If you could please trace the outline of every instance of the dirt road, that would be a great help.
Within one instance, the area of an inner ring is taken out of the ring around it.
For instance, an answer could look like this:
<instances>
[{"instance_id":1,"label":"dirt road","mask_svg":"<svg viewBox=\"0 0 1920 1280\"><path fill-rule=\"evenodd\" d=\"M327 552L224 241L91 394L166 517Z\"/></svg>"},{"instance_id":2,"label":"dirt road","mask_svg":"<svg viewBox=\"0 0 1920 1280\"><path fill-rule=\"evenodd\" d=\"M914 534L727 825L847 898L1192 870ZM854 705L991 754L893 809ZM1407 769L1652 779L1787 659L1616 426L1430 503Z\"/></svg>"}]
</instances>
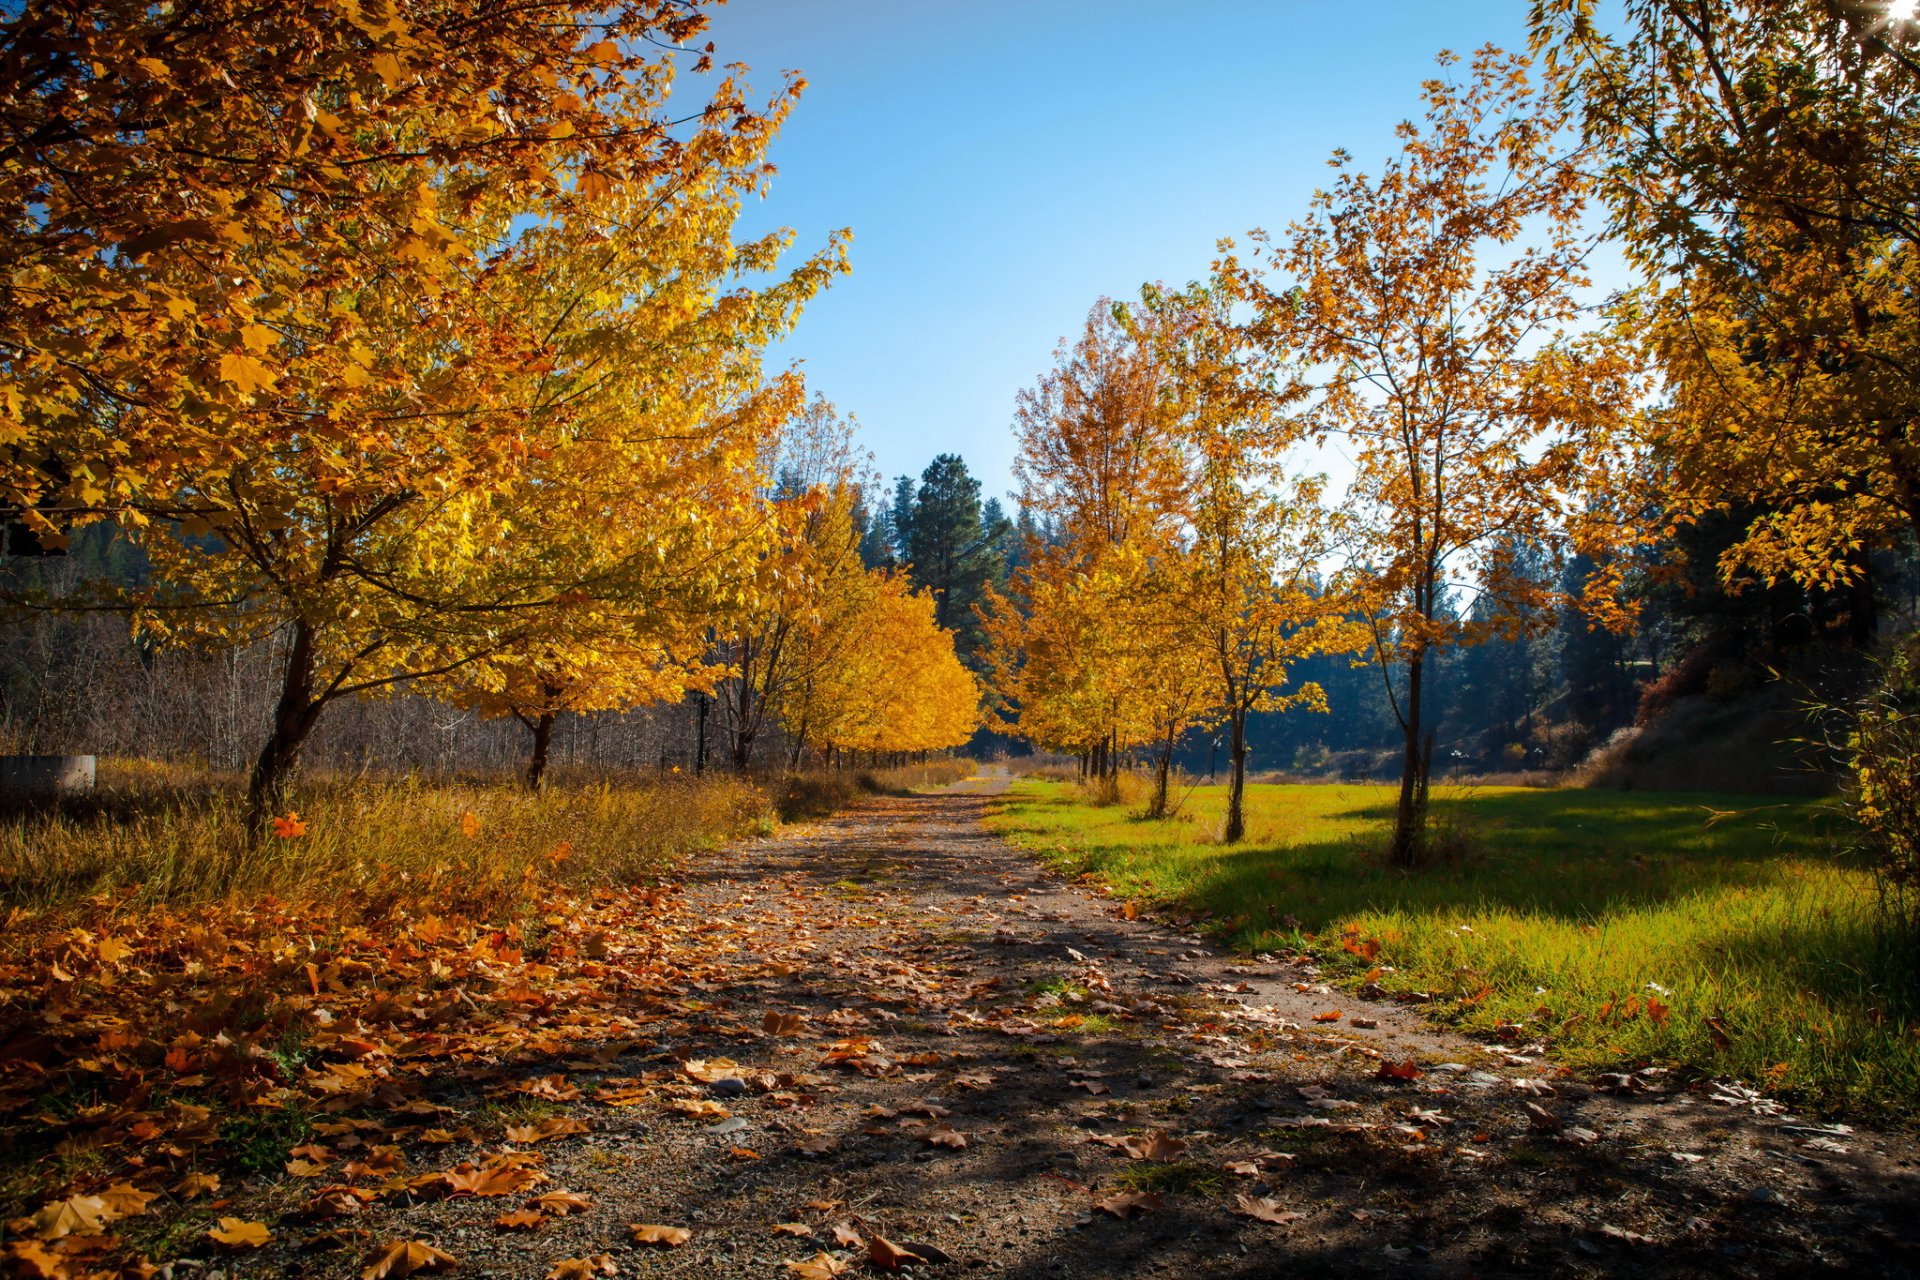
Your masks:
<instances>
[{"instance_id":1,"label":"dirt road","mask_svg":"<svg viewBox=\"0 0 1920 1280\"><path fill-rule=\"evenodd\" d=\"M561 1070L583 1096L545 1114L584 1121L587 1134L542 1145L546 1178L590 1198L594 1207L521 1236L494 1226L499 1203L451 1199L406 1210L384 1227L439 1241L470 1274L541 1277L554 1259L605 1254L621 1274L693 1276L832 1274L844 1263L866 1270L876 1235L935 1260L906 1265L917 1274L1040 1277L1334 1275L1902 1275L1916 1266L1916 1183L1911 1142L1794 1118L1737 1087L1676 1087L1658 1073L1593 1081L1566 1077L1527 1045L1482 1046L1424 1026L1415 1011L1329 993L1307 961L1231 956L1047 875L980 825L995 780L977 780L941 795L878 800L834 821L734 848L693 868L667 926L711 935L714 961L689 1008L644 1016L655 1035L620 1060L521 1064L527 1074ZM678 1248L630 1242L632 1223L686 1228Z\"/></svg>"}]
</instances>

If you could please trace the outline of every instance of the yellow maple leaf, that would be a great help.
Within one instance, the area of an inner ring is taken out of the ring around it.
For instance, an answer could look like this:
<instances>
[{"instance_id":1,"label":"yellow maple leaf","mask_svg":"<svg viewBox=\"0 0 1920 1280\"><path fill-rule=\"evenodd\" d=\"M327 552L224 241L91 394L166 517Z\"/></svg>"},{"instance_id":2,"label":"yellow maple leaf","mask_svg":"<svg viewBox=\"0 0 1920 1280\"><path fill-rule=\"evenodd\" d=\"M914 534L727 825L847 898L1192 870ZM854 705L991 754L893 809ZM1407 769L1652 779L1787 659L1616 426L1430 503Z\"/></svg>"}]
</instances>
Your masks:
<instances>
[{"instance_id":1,"label":"yellow maple leaf","mask_svg":"<svg viewBox=\"0 0 1920 1280\"><path fill-rule=\"evenodd\" d=\"M240 353L226 353L220 360L220 378L248 395L271 388L275 383L277 375L271 367L256 357Z\"/></svg>"}]
</instances>

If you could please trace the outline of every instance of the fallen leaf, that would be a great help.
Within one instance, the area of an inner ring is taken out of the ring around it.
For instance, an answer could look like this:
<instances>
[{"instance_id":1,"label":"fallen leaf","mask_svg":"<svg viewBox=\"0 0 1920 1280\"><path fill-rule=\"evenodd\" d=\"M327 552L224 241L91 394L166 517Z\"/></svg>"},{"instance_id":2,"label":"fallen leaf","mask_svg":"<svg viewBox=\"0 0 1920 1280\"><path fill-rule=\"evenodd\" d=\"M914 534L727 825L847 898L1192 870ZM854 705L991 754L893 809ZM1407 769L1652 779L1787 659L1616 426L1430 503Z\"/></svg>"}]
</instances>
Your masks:
<instances>
[{"instance_id":1,"label":"fallen leaf","mask_svg":"<svg viewBox=\"0 0 1920 1280\"><path fill-rule=\"evenodd\" d=\"M159 1193L143 1191L123 1182L111 1186L98 1193L111 1215L116 1218L134 1216L144 1213L149 1202L156 1198Z\"/></svg>"},{"instance_id":2,"label":"fallen leaf","mask_svg":"<svg viewBox=\"0 0 1920 1280\"><path fill-rule=\"evenodd\" d=\"M1344 1016L1342 1011L1336 1010L1328 1010L1312 1015L1312 1021L1323 1023L1330 1023L1338 1021Z\"/></svg>"},{"instance_id":3,"label":"fallen leaf","mask_svg":"<svg viewBox=\"0 0 1920 1280\"><path fill-rule=\"evenodd\" d=\"M876 1234L868 1244L868 1260L876 1269L889 1272L898 1270L908 1263L925 1261L916 1251L897 1244Z\"/></svg>"},{"instance_id":4,"label":"fallen leaf","mask_svg":"<svg viewBox=\"0 0 1920 1280\"><path fill-rule=\"evenodd\" d=\"M1558 1133L1563 1127L1563 1122L1556 1114L1537 1103L1525 1102L1523 1108L1533 1130L1545 1133Z\"/></svg>"},{"instance_id":5,"label":"fallen leaf","mask_svg":"<svg viewBox=\"0 0 1920 1280\"><path fill-rule=\"evenodd\" d=\"M495 1226L505 1230L524 1231L535 1229L546 1220L545 1215L537 1210L521 1209L500 1215L495 1220Z\"/></svg>"},{"instance_id":6,"label":"fallen leaf","mask_svg":"<svg viewBox=\"0 0 1920 1280\"><path fill-rule=\"evenodd\" d=\"M1278 1225L1286 1225L1303 1217L1301 1213L1284 1209L1279 1201L1271 1198L1260 1198L1241 1193L1235 1198L1240 1213L1258 1220Z\"/></svg>"},{"instance_id":7,"label":"fallen leaf","mask_svg":"<svg viewBox=\"0 0 1920 1280\"><path fill-rule=\"evenodd\" d=\"M506 1131L507 1141L529 1144L561 1137L581 1135L591 1132L591 1126L574 1117L553 1116L532 1125L507 1126Z\"/></svg>"},{"instance_id":8,"label":"fallen leaf","mask_svg":"<svg viewBox=\"0 0 1920 1280\"><path fill-rule=\"evenodd\" d=\"M785 1235L797 1238L810 1238L814 1233L814 1229L805 1223L792 1222L776 1224L771 1229L773 1234L780 1235Z\"/></svg>"},{"instance_id":9,"label":"fallen leaf","mask_svg":"<svg viewBox=\"0 0 1920 1280\"><path fill-rule=\"evenodd\" d=\"M1383 1060L1376 1074L1376 1078L1386 1080L1412 1081L1421 1077L1423 1073L1414 1060L1409 1059L1401 1062Z\"/></svg>"},{"instance_id":10,"label":"fallen leaf","mask_svg":"<svg viewBox=\"0 0 1920 1280\"><path fill-rule=\"evenodd\" d=\"M770 1010L764 1015L762 1022L763 1030L768 1034L781 1037L794 1037L802 1034L805 1027L806 1019L803 1015L795 1013L782 1013Z\"/></svg>"},{"instance_id":11,"label":"fallen leaf","mask_svg":"<svg viewBox=\"0 0 1920 1280\"><path fill-rule=\"evenodd\" d=\"M1156 1210L1162 1206L1163 1198L1159 1193L1125 1192L1094 1199L1093 1208L1117 1218L1125 1219Z\"/></svg>"},{"instance_id":12,"label":"fallen leaf","mask_svg":"<svg viewBox=\"0 0 1920 1280\"><path fill-rule=\"evenodd\" d=\"M924 1136L925 1140L929 1145L940 1146L956 1150L968 1147L968 1139L965 1135L949 1126L942 1126L928 1131Z\"/></svg>"},{"instance_id":13,"label":"fallen leaf","mask_svg":"<svg viewBox=\"0 0 1920 1280\"><path fill-rule=\"evenodd\" d=\"M182 1199L192 1199L204 1194L212 1194L218 1192L221 1182L219 1175L210 1173L190 1172L182 1177L174 1188L174 1193Z\"/></svg>"},{"instance_id":14,"label":"fallen leaf","mask_svg":"<svg viewBox=\"0 0 1920 1280\"><path fill-rule=\"evenodd\" d=\"M519 1082L513 1091L529 1096L554 1101L571 1101L579 1097L580 1089L566 1081L565 1075L553 1074Z\"/></svg>"},{"instance_id":15,"label":"fallen leaf","mask_svg":"<svg viewBox=\"0 0 1920 1280\"><path fill-rule=\"evenodd\" d=\"M809 1259L798 1261L788 1260L783 1263L792 1274L802 1280L830 1280L851 1270L851 1265L824 1252L819 1252Z\"/></svg>"},{"instance_id":16,"label":"fallen leaf","mask_svg":"<svg viewBox=\"0 0 1920 1280\"><path fill-rule=\"evenodd\" d=\"M836 1244L846 1248L857 1249L862 1249L866 1247L866 1243L863 1237L851 1226L847 1224L837 1224L832 1229L832 1234Z\"/></svg>"},{"instance_id":17,"label":"fallen leaf","mask_svg":"<svg viewBox=\"0 0 1920 1280\"><path fill-rule=\"evenodd\" d=\"M253 1249L263 1247L271 1240L271 1233L263 1223L222 1216L217 1226L208 1230L207 1236L220 1244L234 1248Z\"/></svg>"},{"instance_id":18,"label":"fallen leaf","mask_svg":"<svg viewBox=\"0 0 1920 1280\"><path fill-rule=\"evenodd\" d=\"M543 1193L532 1200L530 1204L553 1216L564 1216L588 1211L592 1206L592 1201L586 1196L563 1188Z\"/></svg>"},{"instance_id":19,"label":"fallen leaf","mask_svg":"<svg viewBox=\"0 0 1920 1280\"><path fill-rule=\"evenodd\" d=\"M544 1280L593 1280L594 1277L617 1274L618 1269L610 1255L602 1253L585 1258L567 1258L556 1261L547 1272Z\"/></svg>"},{"instance_id":20,"label":"fallen leaf","mask_svg":"<svg viewBox=\"0 0 1920 1280\"><path fill-rule=\"evenodd\" d=\"M1189 1143L1160 1130L1155 1130L1143 1136L1129 1137L1118 1145L1133 1159L1172 1160L1185 1153Z\"/></svg>"},{"instance_id":21,"label":"fallen leaf","mask_svg":"<svg viewBox=\"0 0 1920 1280\"><path fill-rule=\"evenodd\" d=\"M691 1237L691 1231L685 1228L650 1224L629 1224L630 1237L634 1243L660 1246L664 1248L677 1248L687 1243Z\"/></svg>"},{"instance_id":22,"label":"fallen leaf","mask_svg":"<svg viewBox=\"0 0 1920 1280\"><path fill-rule=\"evenodd\" d=\"M100 1196L77 1196L49 1203L31 1217L29 1231L40 1240L54 1240L73 1234L91 1235L100 1234L105 1223L113 1218L113 1214Z\"/></svg>"}]
</instances>

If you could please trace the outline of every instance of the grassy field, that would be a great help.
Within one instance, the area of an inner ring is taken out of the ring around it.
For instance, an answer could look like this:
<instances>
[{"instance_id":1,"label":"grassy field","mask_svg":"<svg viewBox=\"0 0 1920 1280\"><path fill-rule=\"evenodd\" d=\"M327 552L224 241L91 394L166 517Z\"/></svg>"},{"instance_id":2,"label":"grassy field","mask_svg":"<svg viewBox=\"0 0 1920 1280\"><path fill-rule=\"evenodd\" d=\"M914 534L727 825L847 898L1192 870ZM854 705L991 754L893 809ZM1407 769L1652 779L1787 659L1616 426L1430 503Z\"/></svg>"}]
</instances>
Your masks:
<instances>
[{"instance_id":1,"label":"grassy field","mask_svg":"<svg viewBox=\"0 0 1920 1280\"><path fill-rule=\"evenodd\" d=\"M1546 1043L1575 1066L1650 1062L1734 1075L1821 1107L1862 1115L1920 1112L1920 1022L1889 990L1892 960L1875 945L1872 882L1835 856L1835 814L1826 805L1727 795L1487 788L1436 791L1435 818L1457 853L1437 866L1407 875L1380 859L1393 793L1376 786L1250 786L1248 840L1235 848L1217 844L1223 789L1199 787L1178 818L1142 821L1125 806L1093 807L1073 785L1026 780L1002 802L993 820L999 830L1065 870L1094 873L1124 895L1210 915L1208 926L1241 948L1311 947L1354 982L1374 973L1388 990L1431 992L1435 1015L1481 1032L1513 1024L1507 1035Z\"/></svg>"}]
</instances>

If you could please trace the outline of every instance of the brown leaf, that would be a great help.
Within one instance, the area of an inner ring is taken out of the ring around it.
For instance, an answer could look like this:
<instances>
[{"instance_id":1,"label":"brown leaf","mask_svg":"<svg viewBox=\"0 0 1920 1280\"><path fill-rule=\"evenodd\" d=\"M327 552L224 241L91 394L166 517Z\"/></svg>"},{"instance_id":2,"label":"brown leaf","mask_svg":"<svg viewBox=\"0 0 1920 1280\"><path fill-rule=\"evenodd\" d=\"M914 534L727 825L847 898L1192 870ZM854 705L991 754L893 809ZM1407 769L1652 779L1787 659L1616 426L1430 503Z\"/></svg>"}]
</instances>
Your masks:
<instances>
[{"instance_id":1,"label":"brown leaf","mask_svg":"<svg viewBox=\"0 0 1920 1280\"><path fill-rule=\"evenodd\" d=\"M665 1248L677 1248L687 1243L691 1237L690 1229L652 1224L629 1224L630 1239L637 1244L656 1245Z\"/></svg>"},{"instance_id":2,"label":"brown leaf","mask_svg":"<svg viewBox=\"0 0 1920 1280\"><path fill-rule=\"evenodd\" d=\"M827 1253L819 1252L809 1259L798 1261L788 1260L783 1263L789 1271L800 1280L830 1280L851 1270L851 1266Z\"/></svg>"},{"instance_id":3,"label":"brown leaf","mask_svg":"<svg viewBox=\"0 0 1920 1280\"><path fill-rule=\"evenodd\" d=\"M271 1233L263 1223L222 1216L217 1226L208 1230L207 1236L217 1242L231 1248L255 1249L265 1246L271 1239Z\"/></svg>"},{"instance_id":4,"label":"brown leaf","mask_svg":"<svg viewBox=\"0 0 1920 1280\"><path fill-rule=\"evenodd\" d=\"M968 1137L949 1126L941 1126L927 1132L924 1136L925 1140L929 1145L940 1146L958 1150L968 1147Z\"/></svg>"},{"instance_id":5,"label":"brown leaf","mask_svg":"<svg viewBox=\"0 0 1920 1280\"><path fill-rule=\"evenodd\" d=\"M1531 1128L1536 1131L1546 1133L1558 1133L1563 1127L1563 1122L1556 1114L1539 1104L1532 1102L1524 1102L1523 1108L1529 1120Z\"/></svg>"},{"instance_id":6,"label":"brown leaf","mask_svg":"<svg viewBox=\"0 0 1920 1280\"><path fill-rule=\"evenodd\" d=\"M1162 1206L1163 1198L1159 1193L1126 1192L1095 1199L1092 1206L1097 1210L1124 1219L1156 1210Z\"/></svg>"},{"instance_id":7,"label":"brown leaf","mask_svg":"<svg viewBox=\"0 0 1920 1280\"><path fill-rule=\"evenodd\" d=\"M174 1188L174 1193L182 1199L192 1199L204 1194L212 1194L218 1192L221 1182L219 1175L210 1173L190 1172L183 1176Z\"/></svg>"},{"instance_id":8,"label":"brown leaf","mask_svg":"<svg viewBox=\"0 0 1920 1280\"><path fill-rule=\"evenodd\" d=\"M1344 1016L1342 1011L1336 1010L1328 1010L1312 1015L1312 1021L1323 1023L1330 1023L1338 1021Z\"/></svg>"},{"instance_id":9,"label":"brown leaf","mask_svg":"<svg viewBox=\"0 0 1920 1280\"><path fill-rule=\"evenodd\" d=\"M1376 1078L1386 1080L1412 1081L1421 1077L1423 1073L1414 1060L1410 1059L1400 1062L1395 1062L1383 1060L1376 1074Z\"/></svg>"},{"instance_id":10,"label":"brown leaf","mask_svg":"<svg viewBox=\"0 0 1920 1280\"><path fill-rule=\"evenodd\" d=\"M804 1015L793 1013L782 1013L770 1010L764 1015L762 1023L763 1029L767 1034L783 1037L793 1037L803 1034L806 1022Z\"/></svg>"},{"instance_id":11,"label":"brown leaf","mask_svg":"<svg viewBox=\"0 0 1920 1280\"><path fill-rule=\"evenodd\" d=\"M112 1185L97 1194L113 1217L118 1218L138 1215L146 1212L148 1203L160 1193L143 1191L123 1182Z\"/></svg>"},{"instance_id":12,"label":"brown leaf","mask_svg":"<svg viewBox=\"0 0 1920 1280\"><path fill-rule=\"evenodd\" d=\"M803 1223L793 1222L776 1224L771 1229L773 1234L780 1235L785 1235L798 1238L810 1238L814 1233L814 1229L808 1225Z\"/></svg>"},{"instance_id":13,"label":"brown leaf","mask_svg":"<svg viewBox=\"0 0 1920 1280\"><path fill-rule=\"evenodd\" d=\"M566 1081L565 1075L553 1074L519 1082L513 1091L530 1096L555 1101L572 1101L580 1096L580 1090Z\"/></svg>"},{"instance_id":14,"label":"brown leaf","mask_svg":"<svg viewBox=\"0 0 1920 1280\"><path fill-rule=\"evenodd\" d=\"M1304 1217L1301 1213L1283 1209L1279 1201L1269 1198L1259 1198L1246 1194L1240 1194L1235 1198L1240 1213L1258 1220L1278 1225L1285 1225Z\"/></svg>"},{"instance_id":15,"label":"brown leaf","mask_svg":"<svg viewBox=\"0 0 1920 1280\"><path fill-rule=\"evenodd\" d=\"M529 1209L520 1209L503 1214L495 1219L495 1225L503 1230L525 1231L534 1229L546 1221L546 1216L537 1210Z\"/></svg>"},{"instance_id":16,"label":"brown leaf","mask_svg":"<svg viewBox=\"0 0 1920 1280\"><path fill-rule=\"evenodd\" d=\"M361 1268L361 1280L388 1280L388 1276L407 1276L455 1267L460 1260L421 1240L397 1240L391 1244L380 1245L380 1251L365 1268Z\"/></svg>"},{"instance_id":17,"label":"brown leaf","mask_svg":"<svg viewBox=\"0 0 1920 1280\"><path fill-rule=\"evenodd\" d=\"M1186 1152L1188 1145L1185 1141L1160 1130L1155 1130L1146 1135L1127 1138L1119 1145L1132 1159L1171 1160Z\"/></svg>"},{"instance_id":18,"label":"brown leaf","mask_svg":"<svg viewBox=\"0 0 1920 1280\"><path fill-rule=\"evenodd\" d=\"M835 1241L839 1246L852 1249L862 1249L866 1247L866 1241L850 1224L837 1224L832 1229L832 1235Z\"/></svg>"},{"instance_id":19,"label":"brown leaf","mask_svg":"<svg viewBox=\"0 0 1920 1280\"><path fill-rule=\"evenodd\" d=\"M506 1126L505 1133L507 1141L522 1144L530 1144L562 1137L580 1135L590 1132L590 1126L575 1118L563 1116L551 1116L535 1124Z\"/></svg>"},{"instance_id":20,"label":"brown leaf","mask_svg":"<svg viewBox=\"0 0 1920 1280\"><path fill-rule=\"evenodd\" d=\"M617 1274L618 1269L610 1255L602 1253L585 1258L567 1258L556 1261L546 1274L545 1280L592 1280L596 1277Z\"/></svg>"},{"instance_id":21,"label":"brown leaf","mask_svg":"<svg viewBox=\"0 0 1920 1280\"><path fill-rule=\"evenodd\" d=\"M551 1216L564 1216L588 1211L592 1206L592 1201L587 1196L564 1189L558 1189L537 1195L530 1203Z\"/></svg>"},{"instance_id":22,"label":"brown leaf","mask_svg":"<svg viewBox=\"0 0 1920 1280\"><path fill-rule=\"evenodd\" d=\"M877 1234L868 1244L868 1260L876 1269L884 1271L895 1271L907 1263L926 1261L912 1249L897 1244Z\"/></svg>"},{"instance_id":23,"label":"brown leaf","mask_svg":"<svg viewBox=\"0 0 1920 1280\"><path fill-rule=\"evenodd\" d=\"M509 1165L494 1165L477 1169L465 1165L440 1175L449 1195L458 1196L494 1197L514 1194L539 1180L540 1175L530 1169Z\"/></svg>"},{"instance_id":24,"label":"brown leaf","mask_svg":"<svg viewBox=\"0 0 1920 1280\"><path fill-rule=\"evenodd\" d=\"M91 1235L99 1234L105 1224L115 1216L100 1196L76 1196L47 1204L31 1218L30 1233L42 1240L58 1239L72 1234Z\"/></svg>"}]
</instances>

